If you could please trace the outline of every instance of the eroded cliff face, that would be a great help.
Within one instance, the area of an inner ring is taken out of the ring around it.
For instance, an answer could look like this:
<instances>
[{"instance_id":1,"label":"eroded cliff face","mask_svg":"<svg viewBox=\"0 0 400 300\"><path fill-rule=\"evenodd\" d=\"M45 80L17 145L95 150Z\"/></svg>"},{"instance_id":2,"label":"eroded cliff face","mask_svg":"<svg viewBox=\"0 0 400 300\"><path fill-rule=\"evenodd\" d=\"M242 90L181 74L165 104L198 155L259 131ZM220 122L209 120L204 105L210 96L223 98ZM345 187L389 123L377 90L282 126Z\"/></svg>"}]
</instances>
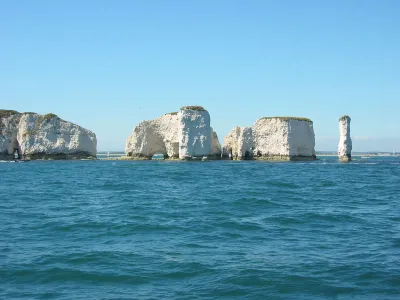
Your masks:
<instances>
[{"instance_id":1,"label":"eroded cliff face","mask_svg":"<svg viewBox=\"0 0 400 300\"><path fill-rule=\"evenodd\" d=\"M351 118L348 116L344 116L339 119L339 126L340 138L338 146L338 156L340 161L347 162L351 160L352 142L350 135L350 126Z\"/></svg>"},{"instance_id":2,"label":"eroded cliff face","mask_svg":"<svg viewBox=\"0 0 400 300\"><path fill-rule=\"evenodd\" d=\"M155 153L165 153L172 158L177 158L179 154L178 131L177 132L178 124L178 117L177 113L170 113L150 121L143 121L136 126L130 136L127 140L125 150L127 156L140 157L150 157Z\"/></svg>"},{"instance_id":3,"label":"eroded cliff face","mask_svg":"<svg viewBox=\"0 0 400 300\"><path fill-rule=\"evenodd\" d=\"M21 154L20 148L17 137L18 135L18 125L20 120L21 114L15 111L0 110L0 159L5 159L10 158L12 154L16 151Z\"/></svg>"},{"instance_id":4,"label":"eroded cliff face","mask_svg":"<svg viewBox=\"0 0 400 300\"><path fill-rule=\"evenodd\" d=\"M217 158L221 158L221 146L216 132L211 128L212 133L211 136L211 156Z\"/></svg>"},{"instance_id":5,"label":"eroded cliff face","mask_svg":"<svg viewBox=\"0 0 400 300\"><path fill-rule=\"evenodd\" d=\"M192 106L194 107L184 107L177 113L173 113L167 114L154 120L141 122L133 131L131 135L127 140L125 150L127 156L138 157L145 157L149 158L156 153L162 153L166 154L171 158L178 158L182 159L201 156L212 156L216 158L220 157L221 149L217 135L210 126L210 117L208 112L204 108Z\"/></svg>"},{"instance_id":6,"label":"eroded cliff face","mask_svg":"<svg viewBox=\"0 0 400 300\"><path fill-rule=\"evenodd\" d=\"M27 156L40 158L45 157L58 156L68 158L83 158L89 156L96 156L97 141L95 134L90 131L70 122L65 121L54 115L43 116L38 114L22 114L19 124L18 140L21 148L22 154Z\"/></svg>"},{"instance_id":7,"label":"eroded cliff face","mask_svg":"<svg viewBox=\"0 0 400 300\"><path fill-rule=\"evenodd\" d=\"M252 127L235 127L227 136L224 141L224 155L225 159L230 153L232 159L245 159L252 158L256 159L285 160L310 160L315 159L315 138L312 121L304 118L288 117L272 117L270 118L262 118L256 121Z\"/></svg>"},{"instance_id":8,"label":"eroded cliff face","mask_svg":"<svg viewBox=\"0 0 400 300\"><path fill-rule=\"evenodd\" d=\"M224 139L223 158L230 159L238 160L247 159L251 159L253 156L254 143L253 136L253 129L250 127L240 127L236 126L232 130Z\"/></svg>"},{"instance_id":9,"label":"eroded cliff face","mask_svg":"<svg viewBox=\"0 0 400 300\"><path fill-rule=\"evenodd\" d=\"M24 157L34 159L42 158L67 159L95 157L96 153L97 142L95 134L90 131L70 122L61 119L54 114L43 115L32 113L22 113L15 112L11 115L5 117L3 112L3 116L0 121L1 126L0 145L0 152L3 158L11 158L17 150L21 158Z\"/></svg>"}]
</instances>

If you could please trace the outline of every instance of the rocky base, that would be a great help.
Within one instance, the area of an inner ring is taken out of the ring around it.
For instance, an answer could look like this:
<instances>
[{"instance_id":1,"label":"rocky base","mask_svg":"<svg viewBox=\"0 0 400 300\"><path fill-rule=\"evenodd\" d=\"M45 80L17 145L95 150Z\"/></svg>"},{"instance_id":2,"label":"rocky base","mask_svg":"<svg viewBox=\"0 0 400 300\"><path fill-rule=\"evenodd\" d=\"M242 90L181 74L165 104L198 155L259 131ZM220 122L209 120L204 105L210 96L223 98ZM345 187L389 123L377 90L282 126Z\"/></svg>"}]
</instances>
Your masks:
<instances>
[{"instance_id":1,"label":"rocky base","mask_svg":"<svg viewBox=\"0 0 400 300\"><path fill-rule=\"evenodd\" d=\"M207 155L203 156L189 157L185 157L184 160L189 161L193 161L210 160L221 160L221 156L219 155Z\"/></svg>"},{"instance_id":2,"label":"rocky base","mask_svg":"<svg viewBox=\"0 0 400 300\"><path fill-rule=\"evenodd\" d=\"M13 160L14 158L15 157L11 154L8 154L8 152L3 152L1 153L0 154L0 160Z\"/></svg>"},{"instance_id":3,"label":"rocky base","mask_svg":"<svg viewBox=\"0 0 400 300\"><path fill-rule=\"evenodd\" d=\"M241 157L240 156L229 158L229 156L225 155L221 159L228 160L258 160L279 161L312 161L317 159L316 155L310 156L298 156L278 155L263 155L259 156Z\"/></svg>"},{"instance_id":4,"label":"rocky base","mask_svg":"<svg viewBox=\"0 0 400 300\"><path fill-rule=\"evenodd\" d=\"M20 159L29 160L70 160L91 159L96 159L96 157L87 152L85 152L79 151L81 152L69 153L71 154L59 153L36 153L22 156ZM9 155L10 154L0 153L0 160L4 160L11 161L15 159L13 154Z\"/></svg>"},{"instance_id":5,"label":"rocky base","mask_svg":"<svg viewBox=\"0 0 400 300\"><path fill-rule=\"evenodd\" d=\"M339 157L339 160L342 162L347 162L351 161L351 155L347 155Z\"/></svg>"},{"instance_id":6,"label":"rocky base","mask_svg":"<svg viewBox=\"0 0 400 300\"><path fill-rule=\"evenodd\" d=\"M316 156L315 155L311 156L296 156L278 155L268 155L266 156L257 156L252 159L257 160L262 160L281 161L311 161L316 160Z\"/></svg>"},{"instance_id":7,"label":"rocky base","mask_svg":"<svg viewBox=\"0 0 400 300\"><path fill-rule=\"evenodd\" d=\"M122 156L118 157L112 157L100 158L100 160L139 160L143 161L144 160L149 160L148 158L144 157L139 157L125 156Z\"/></svg>"},{"instance_id":8,"label":"rocky base","mask_svg":"<svg viewBox=\"0 0 400 300\"><path fill-rule=\"evenodd\" d=\"M248 156L244 155L246 156L233 155L229 156L229 154L224 153L220 159L225 160L239 160L257 160L257 158L249 155Z\"/></svg>"},{"instance_id":9,"label":"rocky base","mask_svg":"<svg viewBox=\"0 0 400 300\"><path fill-rule=\"evenodd\" d=\"M134 154L129 152L125 157L127 157L127 159L136 160L150 160L152 159L152 155L148 156L149 155L144 155L140 153L134 153ZM172 160L177 159L179 158L178 154L170 156L169 156L164 153L164 159L168 159Z\"/></svg>"},{"instance_id":10,"label":"rocky base","mask_svg":"<svg viewBox=\"0 0 400 300\"><path fill-rule=\"evenodd\" d=\"M175 155L171 157L165 156L164 160L176 160L195 161L202 160L204 156L206 158L203 160L221 160L221 156L219 155L210 155L191 157L179 158L179 156ZM145 156L140 154L138 155L129 155L129 152L127 156L119 157L118 160L152 160L152 156ZM113 158L104 158L107 160L113 160Z\"/></svg>"}]
</instances>

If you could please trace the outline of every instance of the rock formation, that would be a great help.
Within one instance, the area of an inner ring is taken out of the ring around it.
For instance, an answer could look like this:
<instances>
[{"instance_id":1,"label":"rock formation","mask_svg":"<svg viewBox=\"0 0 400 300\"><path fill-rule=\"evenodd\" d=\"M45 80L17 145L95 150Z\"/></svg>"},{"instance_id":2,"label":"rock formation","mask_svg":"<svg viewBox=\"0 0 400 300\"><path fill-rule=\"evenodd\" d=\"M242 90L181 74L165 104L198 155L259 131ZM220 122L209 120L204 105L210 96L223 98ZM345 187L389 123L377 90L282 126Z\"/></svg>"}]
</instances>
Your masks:
<instances>
[{"instance_id":1,"label":"rock formation","mask_svg":"<svg viewBox=\"0 0 400 300\"><path fill-rule=\"evenodd\" d=\"M0 155L1 159L8 159L13 158L13 154L17 151L20 158L24 157L34 159L44 158L63 159L67 159L95 157L96 153L97 142L95 134L90 131L72 123L63 120L53 114L42 115L34 113L20 113L15 111L5 110L0 110Z\"/></svg>"},{"instance_id":2,"label":"rock formation","mask_svg":"<svg viewBox=\"0 0 400 300\"><path fill-rule=\"evenodd\" d=\"M350 126L351 118L348 116L342 116L339 120L339 124L340 138L338 146L338 156L340 161L347 162L351 160L352 142L350 135Z\"/></svg>"},{"instance_id":3,"label":"rock formation","mask_svg":"<svg viewBox=\"0 0 400 300\"><path fill-rule=\"evenodd\" d=\"M179 154L178 125L178 113L174 112L175 113L169 113L154 120L148 121L143 121L136 126L128 139L127 138L125 149L127 156L140 157L150 157L155 153L164 153L173 158L177 158Z\"/></svg>"},{"instance_id":4,"label":"rock formation","mask_svg":"<svg viewBox=\"0 0 400 300\"><path fill-rule=\"evenodd\" d=\"M252 127L236 127L224 138L224 144L223 157L233 159L256 159L279 160L311 160L316 158L315 153L315 138L312 121L306 118L288 117L265 117L256 121Z\"/></svg>"},{"instance_id":5,"label":"rock formation","mask_svg":"<svg viewBox=\"0 0 400 300\"><path fill-rule=\"evenodd\" d=\"M178 128L179 146L179 157L184 158L194 156L206 156L211 154L211 137L210 116L208 112L202 107L187 106L182 108L178 114L179 124Z\"/></svg>"},{"instance_id":6,"label":"rock formation","mask_svg":"<svg viewBox=\"0 0 400 300\"><path fill-rule=\"evenodd\" d=\"M164 153L170 158L179 158L181 159L204 156L210 156L215 158L219 158L221 153L221 147L219 143L217 135L210 126L210 115L205 109L199 106L184 106L179 112L169 113L154 120L141 122L134 129L132 133L126 142L125 151L127 156L151 158L154 153Z\"/></svg>"},{"instance_id":7,"label":"rock formation","mask_svg":"<svg viewBox=\"0 0 400 300\"><path fill-rule=\"evenodd\" d=\"M253 157L253 146L254 148L253 139L253 129L250 127L237 127L239 126L233 128L231 132L225 137L224 142L224 147L223 151L225 158L235 159L236 160L245 159L249 159Z\"/></svg>"},{"instance_id":8,"label":"rock formation","mask_svg":"<svg viewBox=\"0 0 400 300\"><path fill-rule=\"evenodd\" d=\"M211 127L212 134L211 139L211 156L217 158L221 158L221 145L220 145L218 137L216 132L213 131Z\"/></svg>"}]
</instances>

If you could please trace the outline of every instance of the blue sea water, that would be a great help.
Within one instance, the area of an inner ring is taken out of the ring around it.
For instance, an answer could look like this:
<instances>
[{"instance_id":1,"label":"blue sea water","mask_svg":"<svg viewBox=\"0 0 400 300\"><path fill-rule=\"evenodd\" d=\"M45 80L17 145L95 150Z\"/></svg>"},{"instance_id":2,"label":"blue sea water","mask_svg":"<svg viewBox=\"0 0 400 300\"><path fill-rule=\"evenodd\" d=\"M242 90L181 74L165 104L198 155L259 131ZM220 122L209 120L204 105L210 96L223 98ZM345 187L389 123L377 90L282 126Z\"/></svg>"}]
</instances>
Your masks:
<instances>
[{"instance_id":1,"label":"blue sea water","mask_svg":"<svg viewBox=\"0 0 400 300\"><path fill-rule=\"evenodd\" d=\"M204 162L148 161L34 161L27 163L0 162L0 299L372 299L400 299L400 157L361 159L345 164L338 163L335 157L324 157L314 162L292 162L226 161Z\"/></svg>"}]
</instances>

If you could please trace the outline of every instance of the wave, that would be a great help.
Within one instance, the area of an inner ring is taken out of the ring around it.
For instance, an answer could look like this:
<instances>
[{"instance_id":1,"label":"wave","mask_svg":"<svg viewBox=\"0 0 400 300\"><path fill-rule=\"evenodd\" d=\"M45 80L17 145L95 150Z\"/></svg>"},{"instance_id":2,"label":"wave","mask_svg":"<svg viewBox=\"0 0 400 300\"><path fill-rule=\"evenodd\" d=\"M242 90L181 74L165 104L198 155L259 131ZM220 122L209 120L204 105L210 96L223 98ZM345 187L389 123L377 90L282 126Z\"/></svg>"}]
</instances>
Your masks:
<instances>
[{"instance_id":1,"label":"wave","mask_svg":"<svg viewBox=\"0 0 400 300\"><path fill-rule=\"evenodd\" d=\"M399 214L400 208L399 191L400 161L373 161L344 164L338 163L248 163L238 164L224 161L206 164L153 164L118 161L117 166L107 162L89 164L83 161L48 161L21 166L3 165L0 177L0 243L5 245L0 251L0 277L5 283L0 290L0 299L131 299L133 294L137 299L189 299L197 297L215 299L264 299L266 294L275 299L284 299L363 298L368 295L374 298L396 299L398 292L400 267L397 263L400 246ZM56 289L58 294L45 295Z\"/></svg>"}]
</instances>

